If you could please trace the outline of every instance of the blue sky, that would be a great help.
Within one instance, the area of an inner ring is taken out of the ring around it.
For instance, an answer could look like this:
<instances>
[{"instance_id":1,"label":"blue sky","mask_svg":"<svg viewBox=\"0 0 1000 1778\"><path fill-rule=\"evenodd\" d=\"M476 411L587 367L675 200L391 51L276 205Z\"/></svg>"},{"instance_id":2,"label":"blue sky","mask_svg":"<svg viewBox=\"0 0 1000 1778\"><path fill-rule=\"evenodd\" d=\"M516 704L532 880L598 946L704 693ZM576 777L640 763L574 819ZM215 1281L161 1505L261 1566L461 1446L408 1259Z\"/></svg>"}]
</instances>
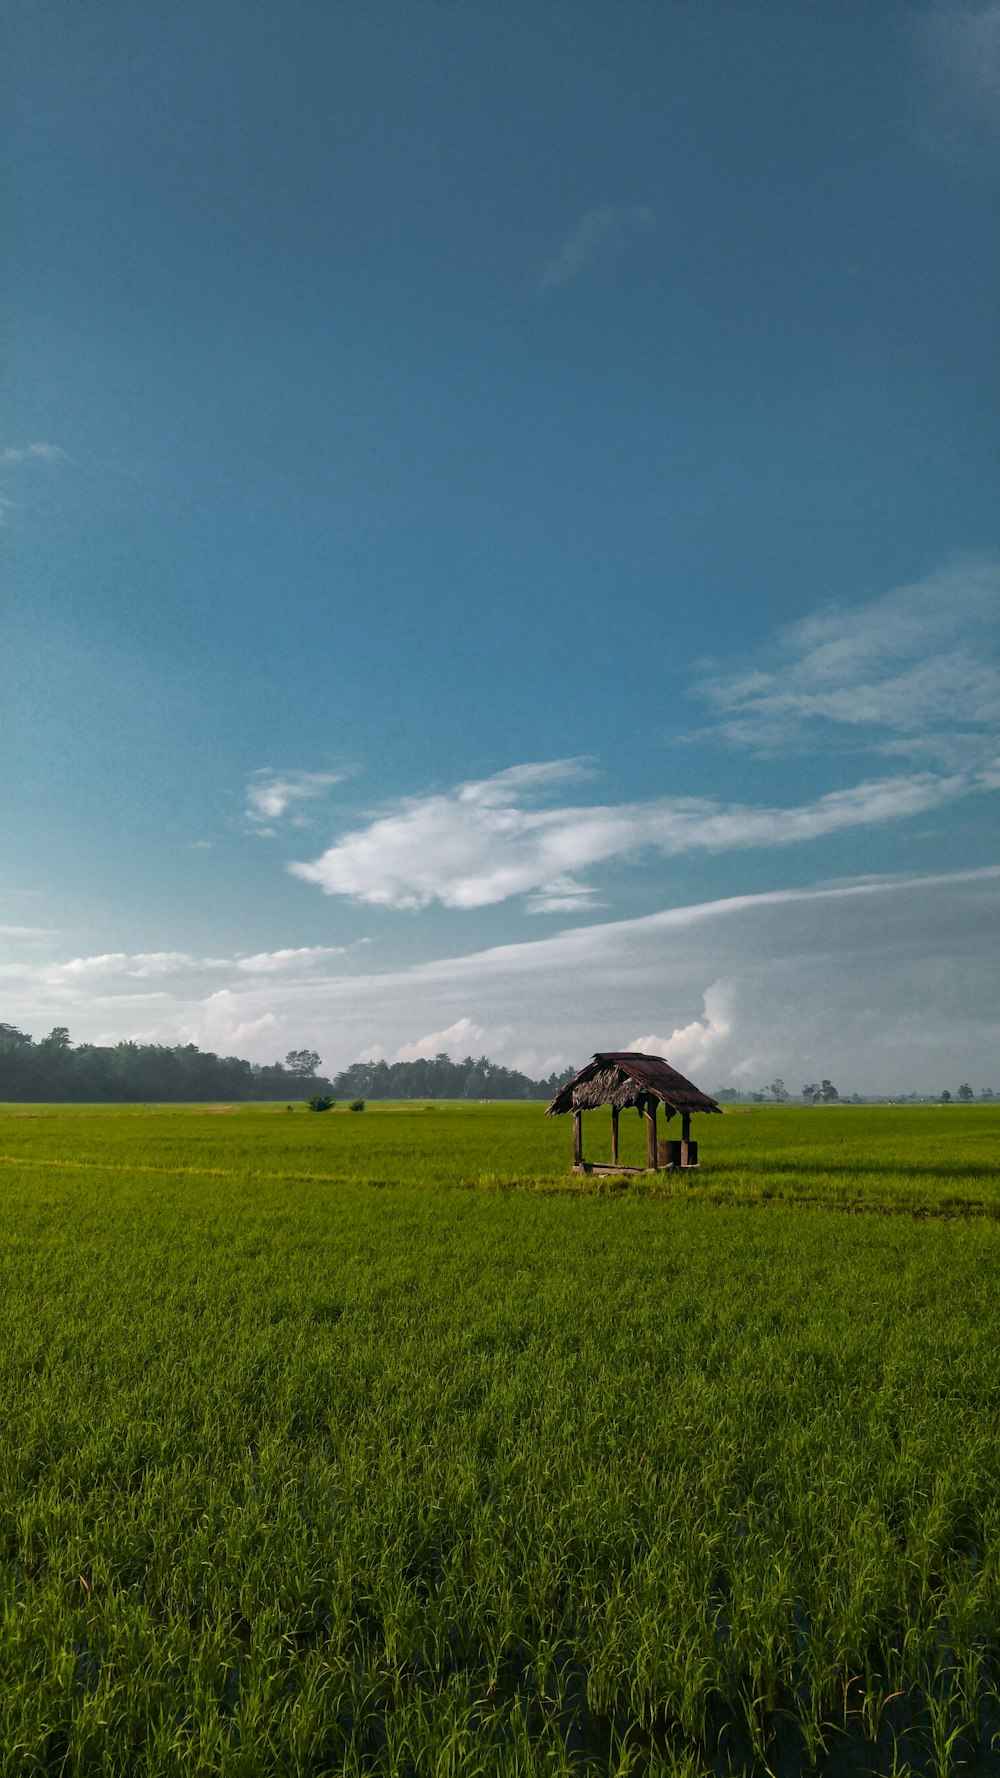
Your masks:
<instances>
[{"instance_id":1,"label":"blue sky","mask_svg":"<svg viewBox=\"0 0 1000 1778\"><path fill-rule=\"evenodd\" d=\"M265 1060L308 1042L335 1068L363 1053L481 1050L536 1071L641 1039L708 1086L833 1073L847 1090L999 1084L996 1059L998 523L996 457L1000 5L541 5L225 4L71 7L15 5L6 24L7 398L0 444L5 641L0 949L2 1015L36 1033L65 1022L75 1038L189 1040Z\"/></svg>"}]
</instances>

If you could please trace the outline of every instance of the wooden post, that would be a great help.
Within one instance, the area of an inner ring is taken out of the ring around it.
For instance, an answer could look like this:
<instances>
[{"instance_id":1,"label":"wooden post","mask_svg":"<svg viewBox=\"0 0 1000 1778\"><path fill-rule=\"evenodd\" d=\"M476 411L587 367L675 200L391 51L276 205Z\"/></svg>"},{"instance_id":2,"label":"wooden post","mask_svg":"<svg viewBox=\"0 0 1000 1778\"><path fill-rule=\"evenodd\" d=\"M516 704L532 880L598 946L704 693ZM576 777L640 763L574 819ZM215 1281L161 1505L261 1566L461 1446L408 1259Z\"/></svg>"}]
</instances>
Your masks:
<instances>
[{"instance_id":1,"label":"wooden post","mask_svg":"<svg viewBox=\"0 0 1000 1778\"><path fill-rule=\"evenodd\" d=\"M647 1169L654 1171L658 1170L657 1140L656 1133L657 1101L651 1100L651 1109L647 1109L646 1115L647 1123Z\"/></svg>"},{"instance_id":2,"label":"wooden post","mask_svg":"<svg viewBox=\"0 0 1000 1778\"><path fill-rule=\"evenodd\" d=\"M573 1161L574 1167L582 1167L583 1162L582 1145L582 1112L576 1108L573 1113Z\"/></svg>"},{"instance_id":3,"label":"wooden post","mask_svg":"<svg viewBox=\"0 0 1000 1778\"><path fill-rule=\"evenodd\" d=\"M689 1160L690 1125L690 1116L689 1112L682 1112L681 1159L680 1163L682 1168L688 1166Z\"/></svg>"},{"instance_id":4,"label":"wooden post","mask_svg":"<svg viewBox=\"0 0 1000 1778\"><path fill-rule=\"evenodd\" d=\"M618 1165L619 1159L619 1139L618 1120L619 1116L618 1109L612 1105L611 1112L611 1129L612 1133L611 1146L611 1159L612 1165Z\"/></svg>"}]
</instances>

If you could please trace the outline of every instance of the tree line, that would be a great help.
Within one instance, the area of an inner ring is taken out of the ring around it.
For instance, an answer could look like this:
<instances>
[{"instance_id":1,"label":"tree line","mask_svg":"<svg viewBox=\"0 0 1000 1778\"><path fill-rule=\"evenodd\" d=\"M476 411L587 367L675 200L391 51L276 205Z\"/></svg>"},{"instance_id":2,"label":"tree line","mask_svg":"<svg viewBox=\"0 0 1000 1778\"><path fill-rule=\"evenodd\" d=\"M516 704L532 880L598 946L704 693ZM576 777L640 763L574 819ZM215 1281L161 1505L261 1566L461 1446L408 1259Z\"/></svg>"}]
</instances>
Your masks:
<instances>
[{"instance_id":1,"label":"tree line","mask_svg":"<svg viewBox=\"0 0 1000 1778\"><path fill-rule=\"evenodd\" d=\"M474 1058L470 1055L456 1063L444 1052L432 1058L392 1063L381 1061L357 1062L336 1076L333 1085L335 1095L348 1098L397 1099L548 1099L577 1071L572 1068L551 1075L546 1079L535 1080L518 1071L493 1062L485 1056Z\"/></svg>"},{"instance_id":2,"label":"tree line","mask_svg":"<svg viewBox=\"0 0 1000 1778\"><path fill-rule=\"evenodd\" d=\"M481 1057L454 1062L444 1053L426 1061L357 1063L330 1079L320 1073L321 1059L316 1050L290 1050L283 1061L260 1065L234 1056L221 1057L191 1044L174 1046L126 1041L109 1046L73 1043L66 1027L57 1027L39 1041L10 1024L0 1023L0 1101L71 1102L167 1102L293 1100L320 1094L334 1099L395 1098L539 1099L551 1097L573 1070L538 1081Z\"/></svg>"},{"instance_id":3,"label":"tree line","mask_svg":"<svg viewBox=\"0 0 1000 1778\"><path fill-rule=\"evenodd\" d=\"M717 1087L714 1097L719 1101L749 1101L755 1103L785 1103L793 1097L785 1085L784 1080L779 1077L767 1086L757 1090L738 1089L734 1087ZM971 1103L978 1097L968 1082L962 1082L954 1096L949 1089L943 1089L938 1095L916 1093L873 1096L874 1102L907 1103ZM827 1077L820 1082L803 1084L799 1097L808 1104L819 1105L840 1103L859 1104L867 1102L856 1092L848 1096L842 1096L836 1087ZM978 1099L983 1102L992 1102L995 1096L992 1088L984 1087L979 1092Z\"/></svg>"}]
</instances>

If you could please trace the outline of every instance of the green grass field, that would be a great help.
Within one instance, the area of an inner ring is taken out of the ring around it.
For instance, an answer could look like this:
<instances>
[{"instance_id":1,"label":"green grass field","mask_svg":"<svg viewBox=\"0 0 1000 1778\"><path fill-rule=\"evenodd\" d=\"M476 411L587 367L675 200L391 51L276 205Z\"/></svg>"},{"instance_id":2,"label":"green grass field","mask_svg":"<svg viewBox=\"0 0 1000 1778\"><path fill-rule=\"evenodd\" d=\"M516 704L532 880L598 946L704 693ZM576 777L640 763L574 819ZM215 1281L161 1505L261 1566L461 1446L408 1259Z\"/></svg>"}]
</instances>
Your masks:
<instances>
[{"instance_id":1,"label":"green grass field","mask_svg":"<svg viewBox=\"0 0 1000 1778\"><path fill-rule=\"evenodd\" d=\"M0 1516L4 1578L0 1648L0 1773L442 1775L1000 1772L1000 1189L995 1161L1000 1109L767 1109L696 1121L705 1166L695 1179L598 1186L569 1175L569 1121L510 1106L376 1108L317 1116L275 1108L0 1108ZM588 1152L603 1159L608 1133L596 1115L584 1121Z\"/></svg>"}]
</instances>

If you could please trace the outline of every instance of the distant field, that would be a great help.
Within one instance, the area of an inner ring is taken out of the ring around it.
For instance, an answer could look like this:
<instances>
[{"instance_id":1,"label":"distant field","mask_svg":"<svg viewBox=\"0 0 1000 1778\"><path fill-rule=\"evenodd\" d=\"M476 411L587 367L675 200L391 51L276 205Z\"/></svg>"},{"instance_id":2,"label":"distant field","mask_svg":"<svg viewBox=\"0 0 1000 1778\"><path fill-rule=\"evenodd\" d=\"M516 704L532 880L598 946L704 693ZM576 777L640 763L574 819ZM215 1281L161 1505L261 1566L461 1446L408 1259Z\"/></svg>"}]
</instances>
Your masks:
<instances>
[{"instance_id":1,"label":"distant field","mask_svg":"<svg viewBox=\"0 0 1000 1778\"><path fill-rule=\"evenodd\" d=\"M0 1520L4 1590L0 1635L0 1770L2 1774L451 1775L1000 1772L1000 1196L995 1159L1000 1109L757 1109L696 1121L705 1167L696 1180L598 1189L569 1175L570 1127L526 1106L394 1106L316 1116L273 1109L0 1107ZM597 1159L609 1135L595 1115L583 1124Z\"/></svg>"},{"instance_id":2,"label":"distant field","mask_svg":"<svg viewBox=\"0 0 1000 1778\"><path fill-rule=\"evenodd\" d=\"M196 1106L0 1106L0 1166L19 1160L43 1170L63 1161L84 1170L179 1173L201 1171L222 1178L271 1177L299 1181L473 1186L595 1191L596 1182L575 1180L571 1172L571 1118L548 1119L536 1104L396 1103L369 1104L364 1113L350 1113L344 1105L322 1115L272 1104L221 1109ZM663 1176L629 1188L691 1199L814 1202L838 1207L907 1208L939 1213L1000 1213L1000 1109L996 1106L739 1108L692 1121L704 1164L696 1176ZM606 1111L584 1116L585 1154L601 1162L610 1159L610 1117ZM621 1158L624 1164L645 1164L643 1120L628 1112L621 1117Z\"/></svg>"}]
</instances>

